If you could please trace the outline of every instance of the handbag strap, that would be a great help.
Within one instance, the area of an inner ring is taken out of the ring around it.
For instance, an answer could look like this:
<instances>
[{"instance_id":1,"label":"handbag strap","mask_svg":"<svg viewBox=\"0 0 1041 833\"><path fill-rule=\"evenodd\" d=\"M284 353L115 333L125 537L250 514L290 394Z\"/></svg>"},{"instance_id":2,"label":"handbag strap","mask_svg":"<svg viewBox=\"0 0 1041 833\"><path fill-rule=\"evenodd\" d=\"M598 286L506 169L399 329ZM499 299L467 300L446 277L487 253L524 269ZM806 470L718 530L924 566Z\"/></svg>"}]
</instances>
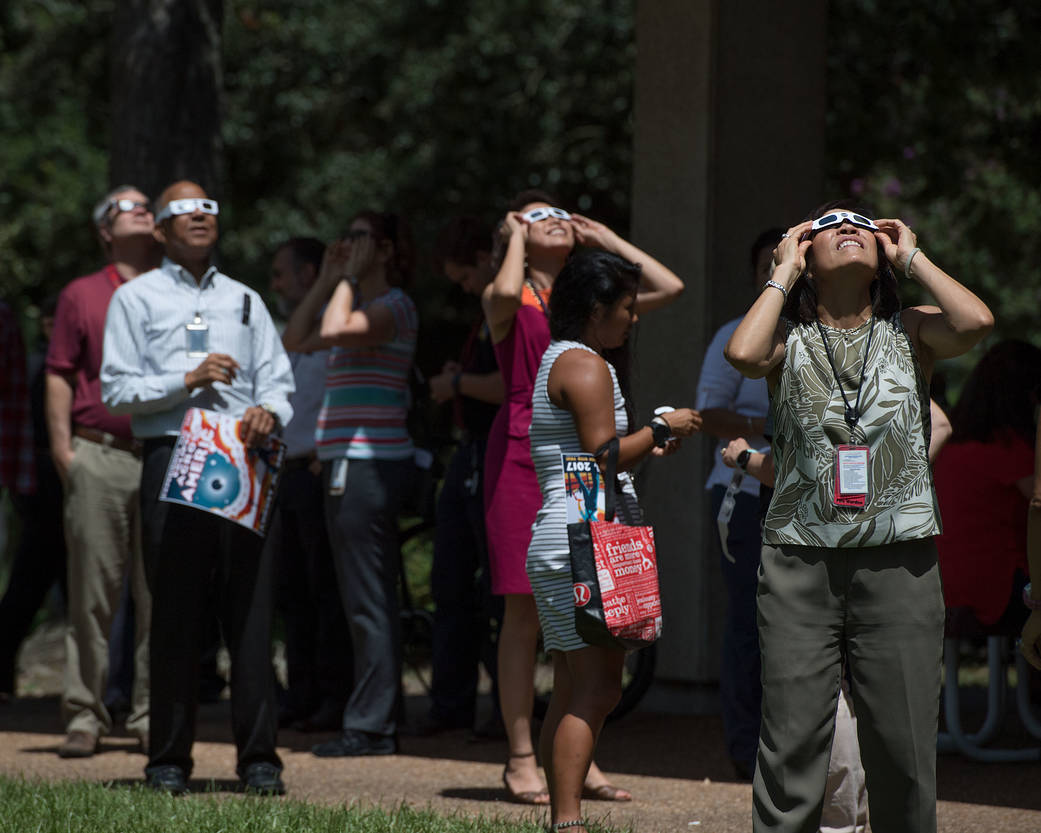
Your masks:
<instances>
[{"instance_id":1,"label":"handbag strap","mask_svg":"<svg viewBox=\"0 0 1041 833\"><path fill-rule=\"evenodd\" d=\"M604 471L605 505L605 521L614 522L616 507L617 473L617 466L619 454L619 441L616 435L603 444L593 454L598 461L606 451L607 455L607 464Z\"/></svg>"}]
</instances>

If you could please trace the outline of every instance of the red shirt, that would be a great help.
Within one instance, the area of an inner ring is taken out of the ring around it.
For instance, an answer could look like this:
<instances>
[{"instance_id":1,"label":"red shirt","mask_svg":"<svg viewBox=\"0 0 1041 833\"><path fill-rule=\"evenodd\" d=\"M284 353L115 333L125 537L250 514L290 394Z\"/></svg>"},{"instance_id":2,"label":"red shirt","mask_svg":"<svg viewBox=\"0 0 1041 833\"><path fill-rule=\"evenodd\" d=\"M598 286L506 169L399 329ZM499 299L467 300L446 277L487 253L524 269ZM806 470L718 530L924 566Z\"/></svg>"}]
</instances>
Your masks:
<instances>
[{"instance_id":1,"label":"red shirt","mask_svg":"<svg viewBox=\"0 0 1041 833\"><path fill-rule=\"evenodd\" d=\"M1017 568L1025 574L1029 571L1026 553L1026 531L1029 500L1016 487L1017 480L1033 475L1035 450L1018 436L1007 434L1001 440L984 443L973 441L949 443L943 448L934 466L934 479L943 521L943 534L936 538L947 607L970 606L979 621L986 625L995 623L1006 609L1012 590L1013 574Z\"/></svg>"},{"instance_id":2,"label":"red shirt","mask_svg":"<svg viewBox=\"0 0 1041 833\"><path fill-rule=\"evenodd\" d=\"M73 424L107 432L121 438L132 438L130 416L113 416L101 402L99 376L102 359L104 326L108 306L114 292L124 281L112 264L98 272L75 279L62 290L58 300L53 335L49 344L46 365L48 373L65 376L73 374L75 387L71 417Z\"/></svg>"}]
</instances>

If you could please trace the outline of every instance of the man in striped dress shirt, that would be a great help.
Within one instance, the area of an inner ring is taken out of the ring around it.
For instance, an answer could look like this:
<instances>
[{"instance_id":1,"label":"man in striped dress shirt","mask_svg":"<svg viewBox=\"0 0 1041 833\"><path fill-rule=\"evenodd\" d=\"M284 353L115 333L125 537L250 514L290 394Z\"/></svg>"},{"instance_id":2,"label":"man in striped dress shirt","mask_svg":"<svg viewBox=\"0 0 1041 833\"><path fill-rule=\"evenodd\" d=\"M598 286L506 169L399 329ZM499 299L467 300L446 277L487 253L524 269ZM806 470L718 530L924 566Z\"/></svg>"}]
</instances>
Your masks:
<instances>
[{"instance_id":1,"label":"man in striped dress shirt","mask_svg":"<svg viewBox=\"0 0 1041 833\"><path fill-rule=\"evenodd\" d=\"M133 433L145 444L141 485L144 557L153 603L151 642L152 693L149 761L145 771L151 787L177 794L185 791L191 771L199 661L211 595L217 599L223 634L231 656L232 728L237 750L237 772L247 790L268 794L285 792L275 745L277 731L274 680L269 656L272 609L272 552L263 549L261 537L218 516L157 499L184 414L191 406L240 417L247 445L257 445L293 415L288 399L294 388L292 368L267 310L257 292L219 272L210 262L217 240L217 206L195 182L176 182L164 191L158 203L156 236L167 254L160 267L119 288L113 296L107 316L101 377L103 402L114 413L131 415Z\"/></svg>"}]
</instances>

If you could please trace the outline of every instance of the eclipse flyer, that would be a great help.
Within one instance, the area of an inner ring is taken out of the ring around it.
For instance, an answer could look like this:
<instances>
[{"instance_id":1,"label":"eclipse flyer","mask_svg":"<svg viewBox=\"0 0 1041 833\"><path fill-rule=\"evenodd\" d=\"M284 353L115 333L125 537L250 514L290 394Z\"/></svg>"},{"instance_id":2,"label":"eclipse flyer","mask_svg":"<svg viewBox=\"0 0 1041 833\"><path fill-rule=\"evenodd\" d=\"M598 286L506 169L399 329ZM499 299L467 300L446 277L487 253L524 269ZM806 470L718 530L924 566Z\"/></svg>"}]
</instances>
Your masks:
<instances>
[{"instance_id":1,"label":"eclipse flyer","mask_svg":"<svg viewBox=\"0 0 1041 833\"><path fill-rule=\"evenodd\" d=\"M254 532L263 537L266 533L273 502L285 455L285 443L271 435L261 447L247 449L240 435L241 420L232 416L190 407L185 415L160 493L160 500L184 505L217 514Z\"/></svg>"}]
</instances>

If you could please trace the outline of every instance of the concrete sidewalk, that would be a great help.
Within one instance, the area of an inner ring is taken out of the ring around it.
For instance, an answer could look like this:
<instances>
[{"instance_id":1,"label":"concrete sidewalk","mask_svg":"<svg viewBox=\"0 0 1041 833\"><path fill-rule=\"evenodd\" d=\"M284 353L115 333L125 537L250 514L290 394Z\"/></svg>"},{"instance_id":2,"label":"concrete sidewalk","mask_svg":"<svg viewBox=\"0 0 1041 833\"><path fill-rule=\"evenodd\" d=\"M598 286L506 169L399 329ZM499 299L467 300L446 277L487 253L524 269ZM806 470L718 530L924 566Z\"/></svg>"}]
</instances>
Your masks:
<instances>
[{"instance_id":1,"label":"concrete sidewalk","mask_svg":"<svg viewBox=\"0 0 1041 833\"><path fill-rule=\"evenodd\" d=\"M619 828L637 831L700 831L716 833L745 833L750 829L751 787L734 779L723 749L721 724L717 717L683 716L636 713L606 728L597 759L615 783L634 792L633 803L586 803L585 813ZM318 759L309 753L310 745L326 736L284 732L279 737L290 798L334 806L355 802L393 806L404 802L449 813L544 819L543 812L507 802L501 779L505 742L469 743L463 731L422 739L404 738L400 755L360 759ZM63 738L56 697L18 699L0 707L0 773L45 779L132 782L141 779L145 760L128 737L104 739L101 753L87 760L59 760L55 750ZM1041 765L980 765L944 755L939 762L940 831L1036 833L1041 830ZM200 708L192 790L204 790L211 778L219 789L235 789L234 750L230 742L227 701Z\"/></svg>"}]
</instances>

